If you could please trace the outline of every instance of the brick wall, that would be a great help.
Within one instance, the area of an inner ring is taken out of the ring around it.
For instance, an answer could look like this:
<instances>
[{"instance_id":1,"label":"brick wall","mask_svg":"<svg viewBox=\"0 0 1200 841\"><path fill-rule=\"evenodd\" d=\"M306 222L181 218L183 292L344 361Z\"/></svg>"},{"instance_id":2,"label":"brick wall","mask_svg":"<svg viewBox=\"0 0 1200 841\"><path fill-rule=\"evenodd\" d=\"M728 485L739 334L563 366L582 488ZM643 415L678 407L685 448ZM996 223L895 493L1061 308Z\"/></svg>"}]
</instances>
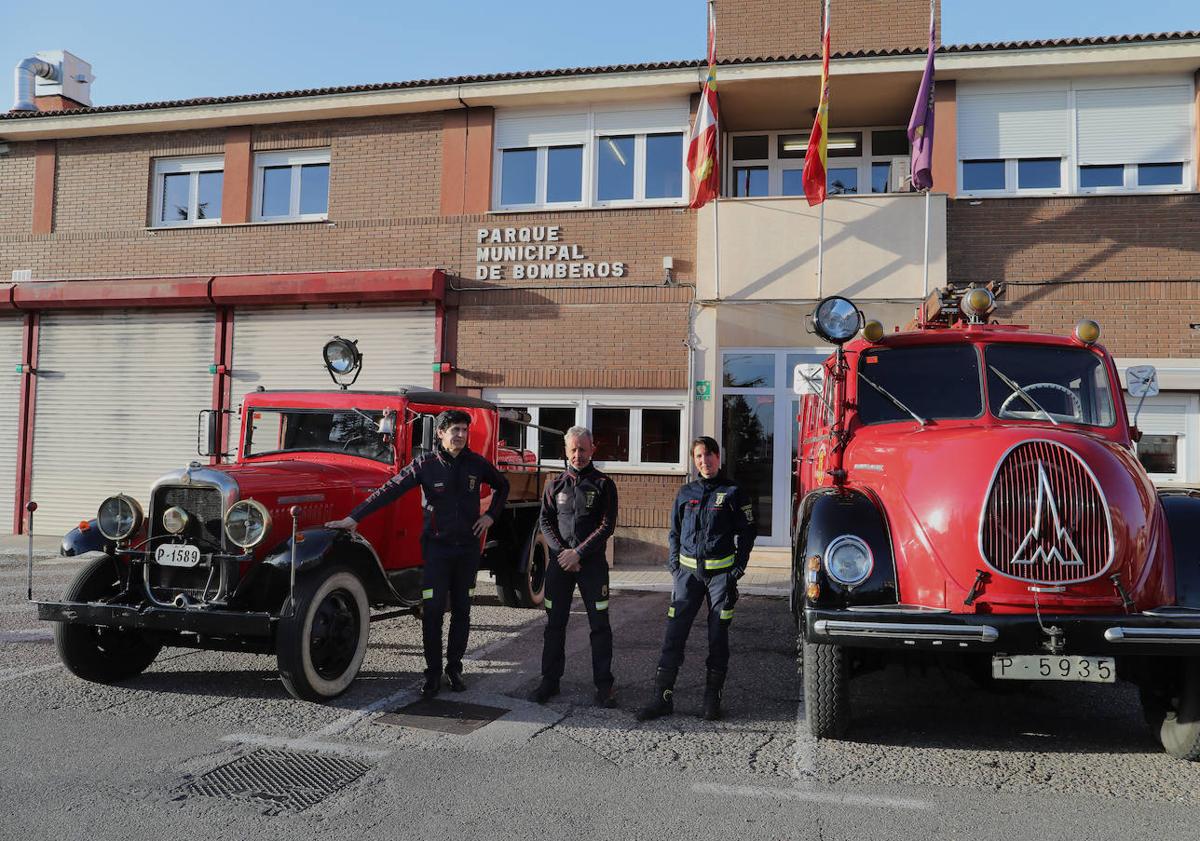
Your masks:
<instances>
[{"instance_id":1,"label":"brick wall","mask_svg":"<svg viewBox=\"0 0 1200 841\"><path fill-rule=\"evenodd\" d=\"M984 200L976 204L963 200L948 203L948 278L955 282L1000 280L1008 284L1001 301L1001 317L1042 330L1065 334L1080 317L1096 318L1103 328L1102 341L1114 355L1140 357L1200 357L1200 331L1190 330L1187 325L1200 319L1200 195L1173 195Z\"/></svg>"},{"instance_id":2,"label":"brick wall","mask_svg":"<svg viewBox=\"0 0 1200 841\"><path fill-rule=\"evenodd\" d=\"M0 157L0 238L30 232L33 211L35 143L10 143L8 153ZM7 270L3 276L3 281L8 279Z\"/></svg>"},{"instance_id":3,"label":"brick wall","mask_svg":"<svg viewBox=\"0 0 1200 841\"><path fill-rule=\"evenodd\" d=\"M823 0L719 0L716 5L718 58L728 59L820 54ZM924 0L835 0L831 5L831 48L834 53L924 48L928 44L929 4Z\"/></svg>"}]
</instances>

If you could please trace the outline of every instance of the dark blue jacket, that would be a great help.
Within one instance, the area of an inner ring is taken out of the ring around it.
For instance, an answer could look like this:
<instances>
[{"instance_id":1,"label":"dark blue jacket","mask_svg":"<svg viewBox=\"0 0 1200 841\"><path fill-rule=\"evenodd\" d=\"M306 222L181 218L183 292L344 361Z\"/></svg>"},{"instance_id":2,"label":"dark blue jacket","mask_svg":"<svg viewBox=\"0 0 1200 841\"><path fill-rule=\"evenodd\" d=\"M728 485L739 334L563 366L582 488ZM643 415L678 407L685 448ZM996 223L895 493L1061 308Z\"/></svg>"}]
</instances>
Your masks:
<instances>
[{"instance_id":1,"label":"dark blue jacket","mask_svg":"<svg viewBox=\"0 0 1200 841\"><path fill-rule=\"evenodd\" d=\"M756 535L752 504L739 486L722 474L710 479L698 479L683 486L678 493L673 510L669 539L668 567L675 572L681 565L701 575L733 571L737 577L744 573Z\"/></svg>"},{"instance_id":2,"label":"dark blue jacket","mask_svg":"<svg viewBox=\"0 0 1200 841\"><path fill-rule=\"evenodd\" d=\"M582 559L597 557L604 559L606 545L615 528L617 517L618 502L615 484L609 477L590 464L581 471L570 468L548 483L543 496L539 524L549 546L556 555L566 548L574 548Z\"/></svg>"},{"instance_id":3,"label":"dark blue jacket","mask_svg":"<svg viewBox=\"0 0 1200 841\"><path fill-rule=\"evenodd\" d=\"M433 451L420 455L400 472L375 491L348 515L357 522L419 485L423 493L424 524L423 538L464 545L479 541L471 529L479 517L480 489L482 484L490 485L493 493L487 513L497 522L506 504L510 483L487 459L466 448L453 458L439 443Z\"/></svg>"}]
</instances>

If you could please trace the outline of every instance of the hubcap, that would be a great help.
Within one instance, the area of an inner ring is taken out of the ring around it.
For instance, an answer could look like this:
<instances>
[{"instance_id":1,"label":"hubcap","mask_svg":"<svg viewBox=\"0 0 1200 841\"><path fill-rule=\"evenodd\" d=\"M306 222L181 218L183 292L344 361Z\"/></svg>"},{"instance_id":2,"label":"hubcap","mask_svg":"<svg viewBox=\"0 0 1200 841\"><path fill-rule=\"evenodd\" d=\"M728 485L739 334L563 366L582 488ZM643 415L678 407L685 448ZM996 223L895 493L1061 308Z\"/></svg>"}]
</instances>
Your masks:
<instances>
[{"instance_id":1,"label":"hubcap","mask_svg":"<svg viewBox=\"0 0 1200 841\"><path fill-rule=\"evenodd\" d=\"M353 597L347 591L338 589L327 594L314 612L309 643L310 658L314 669L322 679L331 680L341 677L352 663L357 649L360 627L360 620Z\"/></svg>"}]
</instances>

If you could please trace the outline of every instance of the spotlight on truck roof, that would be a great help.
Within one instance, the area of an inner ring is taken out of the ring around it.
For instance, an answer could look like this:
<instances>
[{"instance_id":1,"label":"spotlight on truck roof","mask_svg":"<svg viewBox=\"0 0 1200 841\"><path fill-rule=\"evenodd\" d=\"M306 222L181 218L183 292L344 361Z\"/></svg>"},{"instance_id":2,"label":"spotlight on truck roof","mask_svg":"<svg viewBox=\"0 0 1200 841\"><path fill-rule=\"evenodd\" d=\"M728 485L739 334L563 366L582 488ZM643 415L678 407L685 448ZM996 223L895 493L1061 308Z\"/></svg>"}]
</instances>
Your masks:
<instances>
[{"instance_id":1,"label":"spotlight on truck roof","mask_svg":"<svg viewBox=\"0 0 1200 841\"><path fill-rule=\"evenodd\" d=\"M850 299L839 296L831 296L820 301L811 317L813 331L823 340L840 346L851 339L863 327L863 314Z\"/></svg>"},{"instance_id":2,"label":"spotlight on truck roof","mask_svg":"<svg viewBox=\"0 0 1200 841\"><path fill-rule=\"evenodd\" d=\"M361 372L362 355L357 346L357 341L336 336L324 346L323 354L325 365L333 381L343 389L347 388L355 382ZM344 382L342 378L353 376L349 382Z\"/></svg>"},{"instance_id":3,"label":"spotlight on truck roof","mask_svg":"<svg viewBox=\"0 0 1200 841\"><path fill-rule=\"evenodd\" d=\"M1075 326L1074 331L1074 335L1077 340L1086 345L1092 345L1099 339L1101 332L1100 326L1095 320L1085 319L1078 322Z\"/></svg>"},{"instance_id":4,"label":"spotlight on truck roof","mask_svg":"<svg viewBox=\"0 0 1200 841\"><path fill-rule=\"evenodd\" d=\"M877 343L884 337L885 331L882 323L874 319L866 322L862 329L863 337L868 341L872 343Z\"/></svg>"},{"instance_id":5,"label":"spotlight on truck roof","mask_svg":"<svg viewBox=\"0 0 1200 841\"><path fill-rule=\"evenodd\" d=\"M995 297L991 291L985 288L980 287L968 290L962 297L960 306L963 313L973 323L980 323L995 308Z\"/></svg>"}]
</instances>

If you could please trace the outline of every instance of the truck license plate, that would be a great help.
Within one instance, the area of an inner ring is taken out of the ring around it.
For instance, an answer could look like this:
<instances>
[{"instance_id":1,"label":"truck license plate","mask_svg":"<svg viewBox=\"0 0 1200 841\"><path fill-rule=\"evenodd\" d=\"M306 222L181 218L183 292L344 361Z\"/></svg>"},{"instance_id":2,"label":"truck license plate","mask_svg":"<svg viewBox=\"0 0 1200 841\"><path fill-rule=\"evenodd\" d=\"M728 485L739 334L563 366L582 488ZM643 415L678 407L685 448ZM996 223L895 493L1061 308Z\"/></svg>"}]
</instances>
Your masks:
<instances>
[{"instance_id":1,"label":"truck license plate","mask_svg":"<svg viewBox=\"0 0 1200 841\"><path fill-rule=\"evenodd\" d=\"M200 551L198 547L182 544L168 544L157 547L155 554L155 560L157 564L178 567L193 567L200 563Z\"/></svg>"},{"instance_id":2,"label":"truck license plate","mask_svg":"<svg viewBox=\"0 0 1200 841\"><path fill-rule=\"evenodd\" d=\"M995 679L1068 681L1113 683L1116 679L1113 658L1081 656L1024 655L997 656L992 658L992 674Z\"/></svg>"}]
</instances>

